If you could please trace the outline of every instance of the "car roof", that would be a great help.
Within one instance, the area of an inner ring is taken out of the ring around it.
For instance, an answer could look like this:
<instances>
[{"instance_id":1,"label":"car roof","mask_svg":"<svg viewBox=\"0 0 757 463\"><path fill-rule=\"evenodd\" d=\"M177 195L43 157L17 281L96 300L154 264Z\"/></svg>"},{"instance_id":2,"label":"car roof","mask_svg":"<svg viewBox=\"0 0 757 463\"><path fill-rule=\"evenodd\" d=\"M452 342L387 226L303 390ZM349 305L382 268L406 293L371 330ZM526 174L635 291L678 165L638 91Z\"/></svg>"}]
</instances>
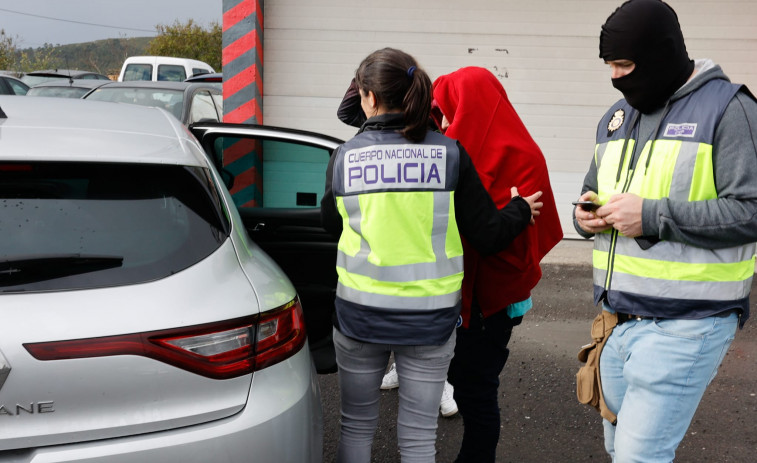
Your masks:
<instances>
[{"instance_id":1,"label":"car roof","mask_svg":"<svg viewBox=\"0 0 757 463\"><path fill-rule=\"evenodd\" d=\"M95 79L56 79L54 80L46 81L35 85L34 87L72 87L93 88L101 86L108 83L108 81Z\"/></svg>"},{"instance_id":2,"label":"car roof","mask_svg":"<svg viewBox=\"0 0 757 463\"><path fill-rule=\"evenodd\" d=\"M115 81L107 82L101 87L145 88L177 90L183 91L190 88L205 88L217 90L218 87L205 82L166 81L131 81L119 82Z\"/></svg>"},{"instance_id":3,"label":"car roof","mask_svg":"<svg viewBox=\"0 0 757 463\"><path fill-rule=\"evenodd\" d=\"M13 75L2 73L0 73L0 77L8 79L11 79L18 82L23 83L23 81L19 78Z\"/></svg>"},{"instance_id":4,"label":"car roof","mask_svg":"<svg viewBox=\"0 0 757 463\"><path fill-rule=\"evenodd\" d=\"M88 74L99 75L104 75L93 71L89 71L68 69L48 69L46 70L39 70L26 73L26 75L37 76L50 76L55 77L59 76L66 77L74 77L78 75L84 75Z\"/></svg>"},{"instance_id":5,"label":"car roof","mask_svg":"<svg viewBox=\"0 0 757 463\"><path fill-rule=\"evenodd\" d=\"M211 67L208 63L195 59L171 56L151 55L141 55L139 56L135 56L127 57L124 63L131 63L135 62L140 63L147 63L154 64L159 62L162 64L183 64L185 63L201 65Z\"/></svg>"},{"instance_id":6,"label":"car roof","mask_svg":"<svg viewBox=\"0 0 757 463\"><path fill-rule=\"evenodd\" d=\"M21 79L12 75L6 74L0 74L0 78L6 79L8 80L12 80L28 88L30 88L28 84L27 84Z\"/></svg>"},{"instance_id":7,"label":"car roof","mask_svg":"<svg viewBox=\"0 0 757 463\"><path fill-rule=\"evenodd\" d=\"M0 108L4 114L0 114L0 161L16 160L151 163L186 165L206 167L209 162L190 132L166 111L158 108L68 98L0 96Z\"/></svg>"}]
</instances>

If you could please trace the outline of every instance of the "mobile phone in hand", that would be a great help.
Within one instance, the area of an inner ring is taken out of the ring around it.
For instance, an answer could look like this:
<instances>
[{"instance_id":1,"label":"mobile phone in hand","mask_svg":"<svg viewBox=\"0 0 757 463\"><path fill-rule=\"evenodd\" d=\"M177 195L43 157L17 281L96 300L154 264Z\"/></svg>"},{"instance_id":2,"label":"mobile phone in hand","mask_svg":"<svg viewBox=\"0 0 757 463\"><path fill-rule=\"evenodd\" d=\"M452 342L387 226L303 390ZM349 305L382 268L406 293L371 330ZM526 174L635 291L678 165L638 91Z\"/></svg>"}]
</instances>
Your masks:
<instances>
[{"instance_id":1,"label":"mobile phone in hand","mask_svg":"<svg viewBox=\"0 0 757 463\"><path fill-rule=\"evenodd\" d=\"M593 211L597 209L600 205L592 201L575 201L571 203L580 207L584 210L587 211Z\"/></svg>"}]
</instances>

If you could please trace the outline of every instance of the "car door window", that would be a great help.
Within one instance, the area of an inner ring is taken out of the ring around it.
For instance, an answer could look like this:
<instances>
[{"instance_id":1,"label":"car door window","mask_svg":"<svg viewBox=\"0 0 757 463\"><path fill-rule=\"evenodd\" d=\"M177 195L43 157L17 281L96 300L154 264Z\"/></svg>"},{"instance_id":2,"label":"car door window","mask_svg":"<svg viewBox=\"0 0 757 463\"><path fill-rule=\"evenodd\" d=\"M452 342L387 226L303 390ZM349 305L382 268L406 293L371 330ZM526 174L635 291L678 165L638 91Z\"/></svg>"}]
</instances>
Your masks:
<instances>
[{"instance_id":1,"label":"car door window","mask_svg":"<svg viewBox=\"0 0 757 463\"><path fill-rule=\"evenodd\" d=\"M236 204L241 207L290 208L318 207L325 188L326 170L330 155L329 149L283 140L227 137L219 137L215 142L216 163L223 166L234 178L232 193Z\"/></svg>"},{"instance_id":2,"label":"car door window","mask_svg":"<svg viewBox=\"0 0 757 463\"><path fill-rule=\"evenodd\" d=\"M124 73L123 81L133 81L144 80L148 81L152 80L152 65L148 64L128 64Z\"/></svg>"},{"instance_id":3,"label":"car door window","mask_svg":"<svg viewBox=\"0 0 757 463\"><path fill-rule=\"evenodd\" d=\"M163 64L158 66L157 81L176 81L180 82L185 80L187 78L185 70L183 66L179 65L167 65Z\"/></svg>"},{"instance_id":4,"label":"car door window","mask_svg":"<svg viewBox=\"0 0 757 463\"><path fill-rule=\"evenodd\" d=\"M14 80L10 79L6 81L9 85L13 94L18 95L25 95L27 92L29 88L19 82L18 82Z\"/></svg>"},{"instance_id":5,"label":"car door window","mask_svg":"<svg viewBox=\"0 0 757 463\"><path fill-rule=\"evenodd\" d=\"M212 72L208 69L200 68L192 68L192 75L194 76L211 73Z\"/></svg>"},{"instance_id":6,"label":"car door window","mask_svg":"<svg viewBox=\"0 0 757 463\"><path fill-rule=\"evenodd\" d=\"M190 109L190 117L188 123L192 123L204 121L207 122L219 122L219 116L216 110L216 106L209 92L207 91L199 91L192 97Z\"/></svg>"},{"instance_id":7,"label":"car door window","mask_svg":"<svg viewBox=\"0 0 757 463\"><path fill-rule=\"evenodd\" d=\"M263 207L315 207L319 205L324 192L326 167L329 159L329 153L323 149L277 141L263 141Z\"/></svg>"},{"instance_id":8,"label":"car door window","mask_svg":"<svg viewBox=\"0 0 757 463\"><path fill-rule=\"evenodd\" d=\"M221 121L223 118L223 98L222 94L218 93L211 93L211 96L215 105L216 111L219 116L218 120Z\"/></svg>"}]
</instances>

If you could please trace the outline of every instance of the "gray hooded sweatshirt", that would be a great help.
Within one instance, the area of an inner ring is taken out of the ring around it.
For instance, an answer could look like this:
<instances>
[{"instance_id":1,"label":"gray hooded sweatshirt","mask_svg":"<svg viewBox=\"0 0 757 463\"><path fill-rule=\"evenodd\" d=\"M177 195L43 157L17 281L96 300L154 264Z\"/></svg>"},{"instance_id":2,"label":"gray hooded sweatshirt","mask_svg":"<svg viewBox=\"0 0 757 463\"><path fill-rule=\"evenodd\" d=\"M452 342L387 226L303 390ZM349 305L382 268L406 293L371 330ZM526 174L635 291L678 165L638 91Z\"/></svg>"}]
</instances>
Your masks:
<instances>
[{"instance_id":1,"label":"gray hooded sweatshirt","mask_svg":"<svg viewBox=\"0 0 757 463\"><path fill-rule=\"evenodd\" d=\"M757 102L744 86L730 102L716 130L713 146L714 177L719 198L712 200L691 202L685 201L675 201L668 198L656 199L644 199L642 213L642 235L708 249L725 248L757 242ZM720 67L709 60L696 60L695 75L670 98L671 103L698 89L707 82L714 79L729 80ZM641 115L639 122L639 140L651 139L652 131L657 128L664 111L661 107L656 112ZM581 192L597 191L597 167L592 161ZM638 143L632 159L634 166L645 143ZM574 225L578 233L587 238L594 236L579 228L574 215Z\"/></svg>"}]
</instances>

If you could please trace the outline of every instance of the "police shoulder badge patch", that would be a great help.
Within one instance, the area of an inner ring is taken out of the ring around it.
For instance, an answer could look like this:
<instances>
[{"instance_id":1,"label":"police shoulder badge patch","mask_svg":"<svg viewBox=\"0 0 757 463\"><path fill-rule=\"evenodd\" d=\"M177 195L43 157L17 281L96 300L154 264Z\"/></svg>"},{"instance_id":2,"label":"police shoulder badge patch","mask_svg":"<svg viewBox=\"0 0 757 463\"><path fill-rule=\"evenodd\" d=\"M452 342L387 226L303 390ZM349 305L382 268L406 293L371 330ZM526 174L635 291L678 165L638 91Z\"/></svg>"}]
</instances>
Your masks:
<instances>
[{"instance_id":1,"label":"police shoulder badge patch","mask_svg":"<svg viewBox=\"0 0 757 463\"><path fill-rule=\"evenodd\" d=\"M609 133L614 132L621 127L624 121L625 117L625 113L623 109L618 109L613 115L611 119L608 124L607 128Z\"/></svg>"}]
</instances>

